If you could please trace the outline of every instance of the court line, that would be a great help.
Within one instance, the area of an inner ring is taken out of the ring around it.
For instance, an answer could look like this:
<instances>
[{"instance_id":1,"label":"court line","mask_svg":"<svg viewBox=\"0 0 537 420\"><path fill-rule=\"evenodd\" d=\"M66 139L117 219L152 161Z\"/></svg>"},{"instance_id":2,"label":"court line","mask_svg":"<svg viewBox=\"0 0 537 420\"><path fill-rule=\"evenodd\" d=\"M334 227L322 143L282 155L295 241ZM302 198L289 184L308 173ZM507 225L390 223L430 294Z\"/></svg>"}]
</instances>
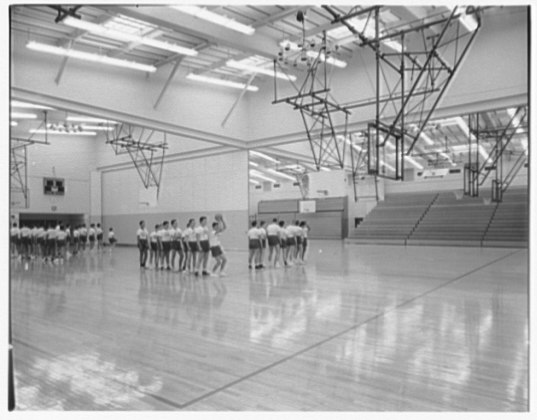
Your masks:
<instances>
[{"instance_id":1,"label":"court line","mask_svg":"<svg viewBox=\"0 0 537 420\"><path fill-rule=\"evenodd\" d=\"M253 377L288 361L347 333L368 323L384 316L418 299L436 291L453 283L473 274L485 268L511 256L522 250L518 249L506 255L502 256L455 278L447 281L433 288L411 298L395 306L347 328L337 333L307 347L276 361L245 376L237 379L229 383L191 400L181 405L181 408L185 408L235 385Z\"/></svg>"}]
</instances>

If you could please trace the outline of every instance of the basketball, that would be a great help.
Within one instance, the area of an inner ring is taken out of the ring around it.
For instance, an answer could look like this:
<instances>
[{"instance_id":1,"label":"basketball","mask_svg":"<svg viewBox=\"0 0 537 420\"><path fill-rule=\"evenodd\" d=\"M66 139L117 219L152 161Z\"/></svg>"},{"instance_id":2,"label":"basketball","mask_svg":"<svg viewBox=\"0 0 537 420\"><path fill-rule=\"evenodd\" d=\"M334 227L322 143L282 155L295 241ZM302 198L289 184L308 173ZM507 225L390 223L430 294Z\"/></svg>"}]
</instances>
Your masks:
<instances>
[{"instance_id":1,"label":"basketball","mask_svg":"<svg viewBox=\"0 0 537 420\"><path fill-rule=\"evenodd\" d=\"M221 221L223 217L222 214L219 213L215 215L215 220L220 221Z\"/></svg>"}]
</instances>

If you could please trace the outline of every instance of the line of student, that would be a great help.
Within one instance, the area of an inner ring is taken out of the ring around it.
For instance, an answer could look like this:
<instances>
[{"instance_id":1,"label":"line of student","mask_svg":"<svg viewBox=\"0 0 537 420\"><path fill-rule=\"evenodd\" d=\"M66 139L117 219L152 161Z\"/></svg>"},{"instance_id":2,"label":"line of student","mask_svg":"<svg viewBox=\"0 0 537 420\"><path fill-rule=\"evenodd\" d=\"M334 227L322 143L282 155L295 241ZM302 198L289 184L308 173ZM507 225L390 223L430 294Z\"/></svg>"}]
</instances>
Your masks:
<instances>
[{"instance_id":1,"label":"line of student","mask_svg":"<svg viewBox=\"0 0 537 420\"><path fill-rule=\"evenodd\" d=\"M195 219L190 219L183 232L178 226L177 220L167 221L154 226L154 230L149 233L143 220L139 222L139 227L137 231L137 242L140 254L139 258L140 268L152 267L156 269L182 271L204 276L210 275L207 268L210 252L215 261L212 271L213 276L226 276L225 270L227 259L220 241L220 235L227 227L222 215L217 214L210 228L209 228L206 216L201 216L197 225ZM175 260L178 256L177 270L175 270Z\"/></svg>"},{"instance_id":2,"label":"line of student","mask_svg":"<svg viewBox=\"0 0 537 420\"><path fill-rule=\"evenodd\" d=\"M264 268L265 252L268 244L269 251L268 258L268 264L278 268L280 260L285 267L294 264L304 264L308 243L308 232L311 230L305 221L298 221L285 225L285 221L274 218L272 222L265 229L265 221L251 221L251 227L247 233L249 241L249 256L248 260L249 268L261 269Z\"/></svg>"},{"instance_id":3,"label":"line of student","mask_svg":"<svg viewBox=\"0 0 537 420\"><path fill-rule=\"evenodd\" d=\"M10 230L11 252L12 257L19 257L22 259L29 259L40 257L45 261L53 261L57 259L65 260L68 255L75 255L79 252L84 251L87 247L92 251L96 246L98 251L103 249L103 232L100 223L90 225L89 229L84 225L80 225L73 228L69 225L65 226L61 224L51 223L47 225L30 225L24 224L19 228L17 223L13 223ZM114 247L116 240L113 228L110 228L108 234L108 242L111 247Z\"/></svg>"}]
</instances>

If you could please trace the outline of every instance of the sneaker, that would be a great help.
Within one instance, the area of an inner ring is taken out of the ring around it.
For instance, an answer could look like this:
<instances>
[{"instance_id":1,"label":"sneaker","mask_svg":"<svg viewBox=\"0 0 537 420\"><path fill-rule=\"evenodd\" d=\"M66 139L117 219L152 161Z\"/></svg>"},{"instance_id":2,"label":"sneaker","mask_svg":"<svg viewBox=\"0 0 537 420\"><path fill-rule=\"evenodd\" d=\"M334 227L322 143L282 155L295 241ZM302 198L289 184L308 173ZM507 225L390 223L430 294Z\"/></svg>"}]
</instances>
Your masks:
<instances>
[{"instance_id":1,"label":"sneaker","mask_svg":"<svg viewBox=\"0 0 537 420\"><path fill-rule=\"evenodd\" d=\"M208 272L204 270L202 273L203 276L209 276L209 272Z\"/></svg>"},{"instance_id":2,"label":"sneaker","mask_svg":"<svg viewBox=\"0 0 537 420\"><path fill-rule=\"evenodd\" d=\"M169 271L170 270L172 269L168 266L168 267L165 269Z\"/></svg>"}]
</instances>

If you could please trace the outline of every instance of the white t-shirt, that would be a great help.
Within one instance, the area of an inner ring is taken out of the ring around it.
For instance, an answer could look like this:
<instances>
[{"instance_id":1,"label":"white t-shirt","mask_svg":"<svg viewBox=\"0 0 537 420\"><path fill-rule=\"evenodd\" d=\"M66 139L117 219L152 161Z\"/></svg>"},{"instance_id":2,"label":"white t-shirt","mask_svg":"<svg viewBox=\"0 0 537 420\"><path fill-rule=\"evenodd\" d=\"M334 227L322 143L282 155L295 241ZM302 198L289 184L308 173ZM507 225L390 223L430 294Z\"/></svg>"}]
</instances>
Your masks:
<instances>
[{"instance_id":1,"label":"white t-shirt","mask_svg":"<svg viewBox=\"0 0 537 420\"><path fill-rule=\"evenodd\" d=\"M80 235L83 236L87 236L87 229L85 227L81 227L80 230Z\"/></svg>"},{"instance_id":2,"label":"white t-shirt","mask_svg":"<svg viewBox=\"0 0 537 420\"><path fill-rule=\"evenodd\" d=\"M158 233L157 231L152 231L149 236L150 237L150 241L153 243L157 243Z\"/></svg>"},{"instance_id":3,"label":"white t-shirt","mask_svg":"<svg viewBox=\"0 0 537 420\"><path fill-rule=\"evenodd\" d=\"M303 236L305 238L309 237L308 236L309 228L307 225L302 228Z\"/></svg>"},{"instance_id":4,"label":"white t-shirt","mask_svg":"<svg viewBox=\"0 0 537 420\"><path fill-rule=\"evenodd\" d=\"M258 228L259 232L260 239L266 239L267 235L266 229L264 227L260 227Z\"/></svg>"},{"instance_id":5,"label":"white t-shirt","mask_svg":"<svg viewBox=\"0 0 537 420\"><path fill-rule=\"evenodd\" d=\"M287 236L287 238L294 238L295 236L295 232L293 228L293 225L290 225L285 228L285 229Z\"/></svg>"},{"instance_id":6,"label":"white t-shirt","mask_svg":"<svg viewBox=\"0 0 537 420\"><path fill-rule=\"evenodd\" d=\"M10 233L11 231L11 236L18 236L20 235L20 231L18 227L12 227Z\"/></svg>"},{"instance_id":7,"label":"white t-shirt","mask_svg":"<svg viewBox=\"0 0 537 420\"><path fill-rule=\"evenodd\" d=\"M220 233L219 233L214 230L212 230L209 235L209 241L210 247L213 247L220 246L220 241L219 239Z\"/></svg>"},{"instance_id":8,"label":"white t-shirt","mask_svg":"<svg viewBox=\"0 0 537 420\"><path fill-rule=\"evenodd\" d=\"M296 237L301 237L303 234L302 228L299 227L301 226L294 225L292 226L291 226Z\"/></svg>"},{"instance_id":9,"label":"white t-shirt","mask_svg":"<svg viewBox=\"0 0 537 420\"><path fill-rule=\"evenodd\" d=\"M267 226L266 231L268 236L278 236L280 229L279 225L275 223L272 223Z\"/></svg>"},{"instance_id":10,"label":"white t-shirt","mask_svg":"<svg viewBox=\"0 0 537 420\"><path fill-rule=\"evenodd\" d=\"M108 231L107 235L108 239L110 239L115 237L115 232L113 231Z\"/></svg>"},{"instance_id":11,"label":"white t-shirt","mask_svg":"<svg viewBox=\"0 0 537 420\"><path fill-rule=\"evenodd\" d=\"M209 230L207 226L197 226L194 231L196 235L196 241L197 239L197 235L199 235L199 240L201 241L205 241L209 239Z\"/></svg>"},{"instance_id":12,"label":"white t-shirt","mask_svg":"<svg viewBox=\"0 0 537 420\"><path fill-rule=\"evenodd\" d=\"M49 228L47 231L47 235L48 239L56 239L57 235L57 232L55 228Z\"/></svg>"},{"instance_id":13,"label":"white t-shirt","mask_svg":"<svg viewBox=\"0 0 537 420\"><path fill-rule=\"evenodd\" d=\"M37 235L38 238L44 238L46 236L46 232L44 228L43 227L39 227L41 228L38 228Z\"/></svg>"},{"instance_id":14,"label":"white t-shirt","mask_svg":"<svg viewBox=\"0 0 537 420\"><path fill-rule=\"evenodd\" d=\"M67 235L68 234L64 231L60 230L56 232L56 238L58 241L62 241L66 239Z\"/></svg>"},{"instance_id":15,"label":"white t-shirt","mask_svg":"<svg viewBox=\"0 0 537 420\"><path fill-rule=\"evenodd\" d=\"M160 238L162 242L169 242L171 241L171 237L169 229L163 228L160 231L159 229L158 235Z\"/></svg>"},{"instance_id":16,"label":"white t-shirt","mask_svg":"<svg viewBox=\"0 0 537 420\"><path fill-rule=\"evenodd\" d=\"M261 234L260 230L256 227L252 227L248 232L247 234L249 239L253 240L257 240L260 239L260 234Z\"/></svg>"},{"instance_id":17,"label":"white t-shirt","mask_svg":"<svg viewBox=\"0 0 537 420\"><path fill-rule=\"evenodd\" d=\"M190 227L187 227L183 233L183 238L190 242L195 242L196 240L196 235L194 229Z\"/></svg>"},{"instance_id":18,"label":"white t-shirt","mask_svg":"<svg viewBox=\"0 0 537 420\"><path fill-rule=\"evenodd\" d=\"M174 241L180 241L182 238L182 232L180 228L178 227L174 229L174 235L172 237Z\"/></svg>"},{"instance_id":19,"label":"white t-shirt","mask_svg":"<svg viewBox=\"0 0 537 420\"><path fill-rule=\"evenodd\" d=\"M20 234L21 238L26 238L30 236L30 232L31 233L29 228L24 226L20 230Z\"/></svg>"},{"instance_id":20,"label":"white t-shirt","mask_svg":"<svg viewBox=\"0 0 537 420\"><path fill-rule=\"evenodd\" d=\"M91 227L88 230L88 236L91 237L95 237L95 229Z\"/></svg>"},{"instance_id":21,"label":"white t-shirt","mask_svg":"<svg viewBox=\"0 0 537 420\"><path fill-rule=\"evenodd\" d=\"M139 228L137 231L137 238L141 240L147 240L148 236L148 232L146 228Z\"/></svg>"},{"instance_id":22,"label":"white t-shirt","mask_svg":"<svg viewBox=\"0 0 537 420\"><path fill-rule=\"evenodd\" d=\"M73 232L73 236L74 238L78 238L80 235L79 229L75 229Z\"/></svg>"},{"instance_id":23,"label":"white t-shirt","mask_svg":"<svg viewBox=\"0 0 537 420\"><path fill-rule=\"evenodd\" d=\"M103 233L103 232L101 227L97 227L96 230L96 234L98 235Z\"/></svg>"}]
</instances>

